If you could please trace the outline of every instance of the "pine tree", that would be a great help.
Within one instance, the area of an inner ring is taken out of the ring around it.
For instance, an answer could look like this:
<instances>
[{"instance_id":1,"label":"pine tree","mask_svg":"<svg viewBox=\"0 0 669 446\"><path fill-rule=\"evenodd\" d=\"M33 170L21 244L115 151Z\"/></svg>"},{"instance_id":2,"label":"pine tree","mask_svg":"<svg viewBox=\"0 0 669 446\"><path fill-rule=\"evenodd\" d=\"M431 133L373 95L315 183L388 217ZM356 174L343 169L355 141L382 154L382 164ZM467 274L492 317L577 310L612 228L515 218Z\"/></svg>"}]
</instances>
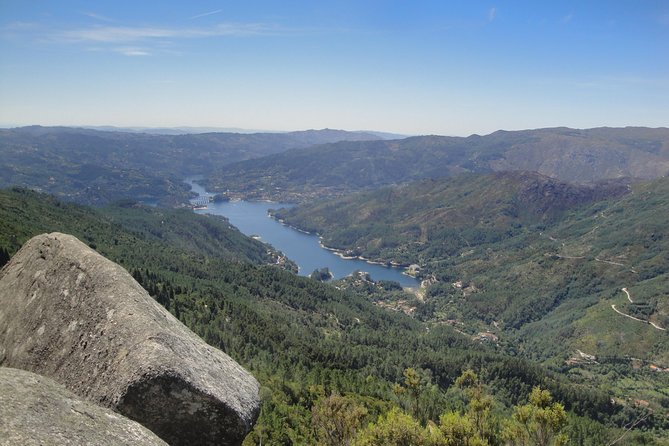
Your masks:
<instances>
[{"instance_id":1,"label":"pine tree","mask_svg":"<svg viewBox=\"0 0 669 446\"><path fill-rule=\"evenodd\" d=\"M363 419L367 414L367 410L363 407L357 404L350 398L333 393L330 397L319 399L312 409L312 425L316 431L318 438L322 444L336 446L342 445L346 446L350 444Z\"/></svg>"},{"instance_id":2,"label":"pine tree","mask_svg":"<svg viewBox=\"0 0 669 446\"><path fill-rule=\"evenodd\" d=\"M542 446L561 446L567 444L567 436L561 433L567 422L567 416L562 404L553 402L551 393L536 386L532 391L529 397L529 404L518 406L514 409L513 421L507 425L503 433L503 437L510 445L519 446L527 446L531 445Z\"/></svg>"},{"instance_id":3,"label":"pine tree","mask_svg":"<svg viewBox=\"0 0 669 446\"><path fill-rule=\"evenodd\" d=\"M369 425L357 435L352 444L356 446L375 446L379 445L390 446L427 446L432 443L429 431L421 426L419 422L410 416L402 412L398 409L394 408L385 415L380 416L377 422Z\"/></svg>"},{"instance_id":4,"label":"pine tree","mask_svg":"<svg viewBox=\"0 0 669 446\"><path fill-rule=\"evenodd\" d=\"M0 247L0 268L4 266L5 264L9 262L10 258L8 251L3 247Z\"/></svg>"}]
</instances>

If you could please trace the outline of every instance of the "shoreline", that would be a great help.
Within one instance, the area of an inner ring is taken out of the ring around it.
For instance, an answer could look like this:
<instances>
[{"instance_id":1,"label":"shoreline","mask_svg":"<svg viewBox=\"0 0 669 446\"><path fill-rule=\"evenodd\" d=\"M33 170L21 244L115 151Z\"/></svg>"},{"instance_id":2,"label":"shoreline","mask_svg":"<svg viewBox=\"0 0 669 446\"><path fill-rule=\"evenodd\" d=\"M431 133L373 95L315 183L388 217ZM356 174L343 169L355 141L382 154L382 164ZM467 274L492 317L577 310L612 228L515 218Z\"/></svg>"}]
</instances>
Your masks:
<instances>
[{"instance_id":1,"label":"shoreline","mask_svg":"<svg viewBox=\"0 0 669 446\"><path fill-rule=\"evenodd\" d=\"M267 216L287 227L302 233L313 236L317 236L319 239L319 246L322 248L331 252L344 260L358 260L363 261L369 264L382 266L388 268L394 268L403 270L401 273L418 281L419 279L414 276L407 273L407 269L409 265L402 264L394 261L386 262L377 261L366 258L362 256L347 256L344 251L336 248L329 247L323 243L323 238L320 234L307 231L296 227L287 223L282 219L277 218L268 212Z\"/></svg>"},{"instance_id":2,"label":"shoreline","mask_svg":"<svg viewBox=\"0 0 669 446\"><path fill-rule=\"evenodd\" d=\"M404 276L412 279L415 283L408 286L402 283L404 280L396 279L404 289L410 290L420 288L420 280L414 276L406 273L408 265L404 265L393 261L386 262L373 260L360 256L356 256L346 255L345 251L323 245L323 238L320 234L307 231L296 227L287 223L282 219L278 218L270 212L269 208L265 215L286 227L303 234L318 237L318 246L323 249L332 253L343 260L358 260L370 265L376 265L388 270L392 269ZM234 203L243 201L250 202L275 204L283 208L292 207L296 205L292 203L283 203L270 200L244 200L236 197L230 198L229 202ZM191 184L191 191L197 193L197 196L204 196L209 194L204 188L191 177L185 181ZM251 234L250 237L256 240L264 241L262 237L257 234ZM298 264L298 274L303 270ZM198 191L193 190L193 185L197 185ZM200 191L204 192L202 195Z\"/></svg>"}]
</instances>

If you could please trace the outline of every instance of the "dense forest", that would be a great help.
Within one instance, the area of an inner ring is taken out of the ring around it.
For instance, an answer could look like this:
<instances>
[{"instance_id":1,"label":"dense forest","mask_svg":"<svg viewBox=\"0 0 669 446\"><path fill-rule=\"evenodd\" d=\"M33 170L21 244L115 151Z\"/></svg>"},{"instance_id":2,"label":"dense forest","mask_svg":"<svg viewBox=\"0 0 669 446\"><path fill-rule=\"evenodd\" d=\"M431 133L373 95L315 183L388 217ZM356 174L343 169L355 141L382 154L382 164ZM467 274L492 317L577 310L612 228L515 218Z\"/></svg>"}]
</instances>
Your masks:
<instances>
[{"instance_id":1,"label":"dense forest","mask_svg":"<svg viewBox=\"0 0 669 446\"><path fill-rule=\"evenodd\" d=\"M568 374L574 380L609 386L617 397L643 400L664 413L669 408L668 375L669 357L666 330L669 326L669 234L665 215L669 205L669 182L666 178L630 185L614 182L597 187L573 186L530 173L508 173L478 176L470 175L448 180L432 180L309 204L274 213L291 225L320 234L324 244L346 253L385 262L419 265L423 284L418 298L402 306L424 320L451 324L474 337L490 338L503 350L543 362Z\"/></svg>"},{"instance_id":2,"label":"dense forest","mask_svg":"<svg viewBox=\"0 0 669 446\"><path fill-rule=\"evenodd\" d=\"M353 286L326 284L290 273L291 262L280 262L281 254L256 241L243 236L224 219L176 210L151 208L127 201L92 210L20 188L0 191L0 252L3 259L11 255L31 236L42 232L59 231L73 234L104 255L128 269L152 296L211 344L222 349L254 373L261 383L263 406L260 419L246 441L250 444L344 444L608 444L623 436L619 444L662 444L660 439L667 422L662 412L622 401L611 403L611 390L592 381L571 379L561 372L511 354L494 344L476 341L449 324L408 315L381 307L375 298ZM527 435L539 431L547 433L543 443ZM382 282L379 286L399 296L402 291Z\"/></svg>"}]
</instances>

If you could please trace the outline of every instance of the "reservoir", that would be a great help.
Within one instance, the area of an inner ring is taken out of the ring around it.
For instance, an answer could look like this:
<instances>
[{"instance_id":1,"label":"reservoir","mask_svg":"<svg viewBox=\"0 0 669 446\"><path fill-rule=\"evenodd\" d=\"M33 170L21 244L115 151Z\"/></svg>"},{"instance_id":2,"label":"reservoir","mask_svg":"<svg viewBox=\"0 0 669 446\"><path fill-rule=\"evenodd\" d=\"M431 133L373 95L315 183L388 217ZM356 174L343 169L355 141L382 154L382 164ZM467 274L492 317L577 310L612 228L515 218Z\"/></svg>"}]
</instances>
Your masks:
<instances>
[{"instance_id":1,"label":"reservoir","mask_svg":"<svg viewBox=\"0 0 669 446\"><path fill-rule=\"evenodd\" d=\"M370 263L359 259L343 259L320 245L318 236L301 232L280 223L267 214L268 209L275 209L294 206L288 203L279 203L236 201L227 202L210 202L207 210L196 210L197 213L206 213L224 216L243 233L249 236L256 236L262 241L271 245L276 249L282 251L287 257L296 262L299 267L299 274L306 276L316 269L328 267L334 278L342 278L357 270L368 272L374 280L389 280L398 282L404 287L417 287L419 284L417 280L402 273L403 269ZM210 195L199 185L188 179L194 192L202 196Z\"/></svg>"}]
</instances>

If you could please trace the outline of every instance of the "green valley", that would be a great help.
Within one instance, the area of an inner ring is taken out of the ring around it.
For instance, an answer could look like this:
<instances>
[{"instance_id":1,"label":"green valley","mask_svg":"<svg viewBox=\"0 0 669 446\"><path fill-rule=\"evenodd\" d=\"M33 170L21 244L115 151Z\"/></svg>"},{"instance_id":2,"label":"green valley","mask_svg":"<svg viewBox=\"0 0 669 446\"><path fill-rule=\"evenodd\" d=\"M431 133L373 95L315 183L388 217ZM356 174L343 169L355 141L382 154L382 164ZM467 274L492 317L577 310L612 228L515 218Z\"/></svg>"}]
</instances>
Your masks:
<instances>
[{"instance_id":1,"label":"green valley","mask_svg":"<svg viewBox=\"0 0 669 446\"><path fill-rule=\"evenodd\" d=\"M487 175L467 175L448 180L432 180L310 204L276 212L275 216L294 226L321 234L324 244L350 255L359 255L380 261L419 265L424 288L412 305L423 320L451 325L477 339L485 339L508 352L541 361L580 382L600 383L611 389L619 399L648 402L666 413L668 407L669 355L667 340L669 324L669 235L665 216L669 205L669 182L666 178L630 186L614 181L596 187L575 186L530 173L508 173Z\"/></svg>"},{"instance_id":2,"label":"green valley","mask_svg":"<svg viewBox=\"0 0 669 446\"><path fill-rule=\"evenodd\" d=\"M596 444L621 435L616 428L644 416L644 427L663 429L663 419L627 404L611 404L609 393L592 382L574 384L557 372L469 339L446 324L426 322L375 306L364 294L341 290L266 264L276 263L277 253L229 227L225 220L176 210L156 209L125 202L97 210L66 203L19 188L0 192L0 246L11 255L32 234L55 230L73 233L100 252L126 267L152 295L196 332L250 369L262 382L263 409L260 420L247 440L251 444L311 444L326 440L318 416L338 404L360 411L352 432L360 431L356 441L364 442L366 438L384 438L385 421L398 416L397 407L409 412L398 426L413 427L417 439L423 438L421 423L437 422L441 414L452 413L439 422L444 433L472 408L471 403L484 397L491 445L502 441L504 419L511 420L511 406L524 404L534 385L545 387L571 413L560 426L579 444ZM483 386L468 378L455 382L467 369L475 369ZM637 430L628 438L650 442L654 440ZM445 444L425 437L419 444Z\"/></svg>"},{"instance_id":3,"label":"green valley","mask_svg":"<svg viewBox=\"0 0 669 446\"><path fill-rule=\"evenodd\" d=\"M23 185L0 191L0 264L4 264L32 235L54 231L70 233L126 269L160 303L211 344L227 352L259 378L264 408L245 444L384 444L397 434L412 444L452 444L453 438L476 438L490 445L528 444L527 427L538 428L533 413L553 411L556 444L597 445L624 439L620 444L661 444L669 428L669 352L666 341L669 324L669 235L665 217L669 204L667 129L545 129L456 138L431 136L391 140L369 140L373 135L323 131L276 135L254 134L149 135L62 128L37 127L2 131L0 177L4 185ZM274 218L322 237L322 243L344 255L404 266L423 282L420 289L409 292L393 281L376 281L362 270L340 280L331 280L327 265L318 266L311 278L296 276L297 265L272 247L241 234L227 219L182 209L191 193L183 179L196 173L221 202L241 198L294 200L301 205L274 211ZM137 201L157 202L171 207L150 207Z\"/></svg>"}]
</instances>

